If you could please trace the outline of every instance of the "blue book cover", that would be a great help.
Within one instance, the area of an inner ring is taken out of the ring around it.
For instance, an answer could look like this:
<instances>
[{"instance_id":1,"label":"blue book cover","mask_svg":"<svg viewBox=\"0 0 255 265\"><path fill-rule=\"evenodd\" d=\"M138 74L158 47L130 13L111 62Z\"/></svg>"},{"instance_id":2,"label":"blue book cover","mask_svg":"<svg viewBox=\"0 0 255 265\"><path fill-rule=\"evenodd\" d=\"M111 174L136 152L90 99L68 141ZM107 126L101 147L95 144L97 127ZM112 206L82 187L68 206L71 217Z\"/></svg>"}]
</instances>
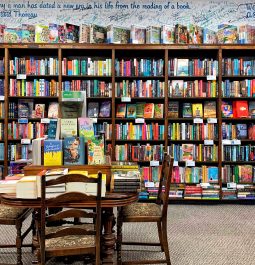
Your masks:
<instances>
[{"instance_id":1,"label":"blue book cover","mask_svg":"<svg viewBox=\"0 0 255 265\"><path fill-rule=\"evenodd\" d=\"M48 139L58 139L57 130L58 124L58 120L56 119L50 119L50 121L48 129Z\"/></svg>"},{"instance_id":2,"label":"blue book cover","mask_svg":"<svg viewBox=\"0 0 255 265\"><path fill-rule=\"evenodd\" d=\"M84 137L76 137L72 136L70 137L65 137L64 140L64 165L81 165L85 164L85 146Z\"/></svg>"},{"instance_id":3,"label":"blue book cover","mask_svg":"<svg viewBox=\"0 0 255 265\"><path fill-rule=\"evenodd\" d=\"M209 167L208 170L208 182L211 183L218 183L218 168L216 167Z\"/></svg>"}]
</instances>

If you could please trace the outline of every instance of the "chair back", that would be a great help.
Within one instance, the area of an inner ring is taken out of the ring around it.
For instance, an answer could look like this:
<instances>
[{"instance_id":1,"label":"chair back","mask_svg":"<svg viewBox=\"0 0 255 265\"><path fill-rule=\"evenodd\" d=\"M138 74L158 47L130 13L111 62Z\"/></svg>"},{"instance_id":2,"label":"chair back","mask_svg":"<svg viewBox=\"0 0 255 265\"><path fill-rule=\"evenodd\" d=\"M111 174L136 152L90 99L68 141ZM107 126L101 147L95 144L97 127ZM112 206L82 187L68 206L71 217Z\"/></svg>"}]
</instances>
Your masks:
<instances>
[{"instance_id":1,"label":"chair back","mask_svg":"<svg viewBox=\"0 0 255 265\"><path fill-rule=\"evenodd\" d=\"M162 217L166 217L167 215L168 204L170 187L172 175L173 167L173 163L174 159L170 157L171 156L166 153L165 152L162 166L162 168L160 176L159 185L158 194L156 202L158 204L163 204L162 209ZM164 190L163 188L164 185Z\"/></svg>"},{"instance_id":2,"label":"chair back","mask_svg":"<svg viewBox=\"0 0 255 265\"><path fill-rule=\"evenodd\" d=\"M102 177L102 173L98 172L97 178L90 178L80 174L71 174L63 175L55 179L48 180L44 173L41 177L41 231L39 236L41 253L41 264L45 264L47 253L45 253L45 240L48 239L66 236L89 235L95 235L95 241L94 252L99 259L100 251L100 244L101 222L101 197ZM96 195L90 195L85 193L73 191L74 192L65 192L51 198L47 198L47 193L46 191L50 186L69 183L71 182L95 183L97 187L97 191ZM95 219L95 225L94 229L85 229L78 226L70 226L55 232L45 234L46 222L58 221L67 218L88 218L94 221ZM47 216L46 211L49 207L55 208L62 207L67 207L69 208L57 213ZM93 202L94 207L92 212L80 209L79 203L83 202L83 207L86 207L86 202L90 203ZM77 250L72 253L79 253Z\"/></svg>"}]
</instances>

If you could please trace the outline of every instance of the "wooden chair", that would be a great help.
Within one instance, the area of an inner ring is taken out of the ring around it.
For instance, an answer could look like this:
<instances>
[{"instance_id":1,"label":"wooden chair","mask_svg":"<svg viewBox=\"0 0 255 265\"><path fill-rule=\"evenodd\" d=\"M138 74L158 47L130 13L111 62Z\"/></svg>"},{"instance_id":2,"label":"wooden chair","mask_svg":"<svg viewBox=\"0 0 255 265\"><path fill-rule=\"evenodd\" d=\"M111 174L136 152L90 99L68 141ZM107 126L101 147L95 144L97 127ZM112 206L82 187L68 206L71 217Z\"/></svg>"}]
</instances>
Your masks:
<instances>
[{"instance_id":1,"label":"wooden chair","mask_svg":"<svg viewBox=\"0 0 255 265\"><path fill-rule=\"evenodd\" d=\"M56 179L47 180L44 174L42 177L41 182L41 221L37 223L40 226L37 230L38 234L40 251L38 256L39 264L44 265L46 261L52 257L82 255L93 255L96 265L101 264L100 258L101 212L101 195L102 173L98 171L98 178L90 178L77 174L69 174L59 177ZM97 194L96 196L78 192L67 192L59 195L53 198L47 198L46 187L58 184L68 183L69 182L73 182L96 183L97 187ZM91 223L64 226L46 227L47 222L58 222L67 218L86 218L87 223L91 218ZM71 207L81 201L85 203L88 202L95 201L96 207L90 211L82 209ZM63 210L54 214L47 216L46 209L53 207L63 207ZM92 223L95 219L95 224Z\"/></svg>"},{"instance_id":2,"label":"wooden chair","mask_svg":"<svg viewBox=\"0 0 255 265\"><path fill-rule=\"evenodd\" d=\"M117 228L117 254L118 264L150 264L165 263L171 265L168 245L167 232L167 220L168 202L170 186L171 177L173 168L173 159L169 155L165 154L159 183L159 189L157 198L156 203L136 203L126 206L122 207L118 209ZM152 222L156 222L158 230L159 241L158 243L140 242L122 242L122 226L124 222L144 222L148 223ZM165 260L146 260L134 261L122 262L121 257L121 249L122 245L133 245L156 246L161 246L161 251L165 252ZM164 183L164 191L162 187Z\"/></svg>"},{"instance_id":3,"label":"wooden chair","mask_svg":"<svg viewBox=\"0 0 255 265\"><path fill-rule=\"evenodd\" d=\"M24 239L32 229L34 226L32 221L30 226L22 233L22 225L28 216L32 213L32 209L26 209L20 208L10 207L0 204L0 225L11 225L15 226L16 230L16 244L0 244L0 248L17 248L17 265L21 265L23 264L22 259L22 246L27 246L31 247L33 243L29 244L23 244Z\"/></svg>"}]
</instances>

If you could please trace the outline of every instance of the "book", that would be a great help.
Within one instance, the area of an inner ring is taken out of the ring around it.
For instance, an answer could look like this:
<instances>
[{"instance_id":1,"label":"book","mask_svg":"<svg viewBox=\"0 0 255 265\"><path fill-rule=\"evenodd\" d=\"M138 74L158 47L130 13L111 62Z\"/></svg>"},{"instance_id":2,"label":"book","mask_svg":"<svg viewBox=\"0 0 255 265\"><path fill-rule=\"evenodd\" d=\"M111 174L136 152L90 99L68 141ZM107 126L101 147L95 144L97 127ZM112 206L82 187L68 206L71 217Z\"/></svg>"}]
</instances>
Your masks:
<instances>
[{"instance_id":1,"label":"book","mask_svg":"<svg viewBox=\"0 0 255 265\"><path fill-rule=\"evenodd\" d=\"M145 103L144 108L144 118L153 118L154 116L154 103Z\"/></svg>"},{"instance_id":2,"label":"book","mask_svg":"<svg viewBox=\"0 0 255 265\"><path fill-rule=\"evenodd\" d=\"M4 30L4 43L21 43L22 41L22 32L21 28L7 28L7 26Z\"/></svg>"},{"instance_id":3,"label":"book","mask_svg":"<svg viewBox=\"0 0 255 265\"><path fill-rule=\"evenodd\" d=\"M104 101L100 104L99 117L110 117L111 115L111 101Z\"/></svg>"},{"instance_id":4,"label":"book","mask_svg":"<svg viewBox=\"0 0 255 265\"><path fill-rule=\"evenodd\" d=\"M217 39L217 34L216 32L211 30L207 28L204 28L203 31L203 43L206 44L217 44L218 40Z\"/></svg>"},{"instance_id":5,"label":"book","mask_svg":"<svg viewBox=\"0 0 255 265\"><path fill-rule=\"evenodd\" d=\"M248 131L247 124L236 124L236 135L237 139L247 139L248 137Z\"/></svg>"},{"instance_id":6,"label":"book","mask_svg":"<svg viewBox=\"0 0 255 265\"><path fill-rule=\"evenodd\" d=\"M58 25L58 39L59 43L65 43L66 41L65 29L64 25Z\"/></svg>"},{"instance_id":7,"label":"book","mask_svg":"<svg viewBox=\"0 0 255 265\"><path fill-rule=\"evenodd\" d=\"M218 26L218 33L217 31L218 43L221 44L234 44L238 43L238 33L237 26L225 24L221 24L219 25Z\"/></svg>"},{"instance_id":8,"label":"book","mask_svg":"<svg viewBox=\"0 0 255 265\"><path fill-rule=\"evenodd\" d=\"M192 44L202 44L203 42L203 28L193 24L190 24L189 27L189 43Z\"/></svg>"},{"instance_id":9,"label":"book","mask_svg":"<svg viewBox=\"0 0 255 265\"><path fill-rule=\"evenodd\" d=\"M162 25L161 28L161 43L166 44L174 44L175 42L174 36L175 38L175 32L174 27L166 25Z\"/></svg>"},{"instance_id":10,"label":"book","mask_svg":"<svg viewBox=\"0 0 255 265\"><path fill-rule=\"evenodd\" d=\"M66 23L64 24L65 32L65 42L68 43L78 43L79 41L79 26L77 25L72 24L68 23Z\"/></svg>"},{"instance_id":11,"label":"book","mask_svg":"<svg viewBox=\"0 0 255 265\"><path fill-rule=\"evenodd\" d=\"M0 23L0 43L4 43L4 31L6 27L5 25L1 25Z\"/></svg>"},{"instance_id":12,"label":"book","mask_svg":"<svg viewBox=\"0 0 255 265\"><path fill-rule=\"evenodd\" d=\"M145 103L141 102L137 102L139 103L136 103L136 118L143 118L144 116L144 109Z\"/></svg>"},{"instance_id":13,"label":"book","mask_svg":"<svg viewBox=\"0 0 255 265\"><path fill-rule=\"evenodd\" d=\"M249 116L249 112L248 101L233 101L233 117L240 118L247 118Z\"/></svg>"},{"instance_id":14,"label":"book","mask_svg":"<svg viewBox=\"0 0 255 265\"><path fill-rule=\"evenodd\" d=\"M180 44L187 44L188 42L188 31L186 26L178 24L176 24L175 27L175 43Z\"/></svg>"},{"instance_id":15,"label":"book","mask_svg":"<svg viewBox=\"0 0 255 265\"><path fill-rule=\"evenodd\" d=\"M35 26L33 25L26 24L22 24L22 43L34 43L35 41Z\"/></svg>"},{"instance_id":16,"label":"book","mask_svg":"<svg viewBox=\"0 0 255 265\"><path fill-rule=\"evenodd\" d=\"M130 29L122 27L112 25L108 25L110 26L107 26L107 43L125 44L128 44L130 40Z\"/></svg>"},{"instance_id":17,"label":"book","mask_svg":"<svg viewBox=\"0 0 255 265\"><path fill-rule=\"evenodd\" d=\"M35 26L35 43L48 43L49 41L49 26L47 26L38 24L36 25Z\"/></svg>"},{"instance_id":18,"label":"book","mask_svg":"<svg viewBox=\"0 0 255 265\"><path fill-rule=\"evenodd\" d=\"M85 164L85 148L84 137L80 136L82 137L65 137L64 142L63 140L64 150L64 165L81 165Z\"/></svg>"},{"instance_id":19,"label":"book","mask_svg":"<svg viewBox=\"0 0 255 265\"><path fill-rule=\"evenodd\" d=\"M208 182L211 183L218 183L219 179L217 178L219 178L219 174L218 170L219 171L217 167L208 167Z\"/></svg>"},{"instance_id":20,"label":"book","mask_svg":"<svg viewBox=\"0 0 255 265\"><path fill-rule=\"evenodd\" d=\"M45 104L35 104L34 118L44 118L45 106Z\"/></svg>"},{"instance_id":21,"label":"book","mask_svg":"<svg viewBox=\"0 0 255 265\"><path fill-rule=\"evenodd\" d=\"M168 117L171 118L178 118L179 116L179 102L177 101L169 101L168 104Z\"/></svg>"},{"instance_id":22,"label":"book","mask_svg":"<svg viewBox=\"0 0 255 265\"><path fill-rule=\"evenodd\" d=\"M160 44L161 38L161 27L159 26L148 26L146 29L146 43L151 44Z\"/></svg>"},{"instance_id":23,"label":"book","mask_svg":"<svg viewBox=\"0 0 255 265\"><path fill-rule=\"evenodd\" d=\"M233 117L233 112L232 103L228 102L222 101L221 109L222 115L222 117L231 118Z\"/></svg>"},{"instance_id":24,"label":"book","mask_svg":"<svg viewBox=\"0 0 255 265\"><path fill-rule=\"evenodd\" d=\"M131 25L130 38L130 43L137 44L145 44L146 42L146 28L133 25Z\"/></svg>"},{"instance_id":25,"label":"book","mask_svg":"<svg viewBox=\"0 0 255 265\"><path fill-rule=\"evenodd\" d=\"M172 80L171 87L172 93L172 97L183 97L184 81L182 80Z\"/></svg>"},{"instance_id":26,"label":"book","mask_svg":"<svg viewBox=\"0 0 255 265\"><path fill-rule=\"evenodd\" d=\"M126 117L129 118L136 118L136 104L127 104L127 108L126 113L127 111Z\"/></svg>"},{"instance_id":27,"label":"book","mask_svg":"<svg viewBox=\"0 0 255 265\"><path fill-rule=\"evenodd\" d=\"M63 140L45 140L44 143L44 164L45 166L49 166L53 165L55 166L62 165L63 161L62 141Z\"/></svg>"},{"instance_id":28,"label":"book","mask_svg":"<svg viewBox=\"0 0 255 265\"><path fill-rule=\"evenodd\" d=\"M189 74L189 70L188 72L189 66L189 59L178 59L177 62L177 68L176 75L179 76L188 76ZM174 81L173 79L172 83Z\"/></svg>"},{"instance_id":29,"label":"book","mask_svg":"<svg viewBox=\"0 0 255 265\"><path fill-rule=\"evenodd\" d=\"M93 123L91 119L89 118L80 117L79 119L78 117L78 123L79 135L80 137L84 137L85 141L86 143L88 139L90 139L94 138L94 132Z\"/></svg>"},{"instance_id":30,"label":"book","mask_svg":"<svg viewBox=\"0 0 255 265\"><path fill-rule=\"evenodd\" d=\"M106 43L107 37L107 28L103 26L94 24L91 24L90 27L90 43Z\"/></svg>"},{"instance_id":31,"label":"book","mask_svg":"<svg viewBox=\"0 0 255 265\"><path fill-rule=\"evenodd\" d=\"M117 104L116 113L116 118L125 118L126 116L126 111L127 107L125 103L119 103L121 104Z\"/></svg>"},{"instance_id":32,"label":"book","mask_svg":"<svg viewBox=\"0 0 255 265\"><path fill-rule=\"evenodd\" d=\"M76 118L72 119L71 118L69 119L61 119L60 127L61 129L61 138L64 138L70 136L77 136L77 120Z\"/></svg>"},{"instance_id":33,"label":"book","mask_svg":"<svg viewBox=\"0 0 255 265\"><path fill-rule=\"evenodd\" d=\"M205 101L204 104L204 118L216 118L216 102L214 101Z\"/></svg>"},{"instance_id":34,"label":"book","mask_svg":"<svg viewBox=\"0 0 255 265\"><path fill-rule=\"evenodd\" d=\"M182 161L194 160L193 159L194 145L192 144L182 144Z\"/></svg>"},{"instance_id":35,"label":"book","mask_svg":"<svg viewBox=\"0 0 255 265\"><path fill-rule=\"evenodd\" d=\"M193 103L192 106L192 114L193 118L203 118L203 104L201 103Z\"/></svg>"},{"instance_id":36,"label":"book","mask_svg":"<svg viewBox=\"0 0 255 265\"><path fill-rule=\"evenodd\" d=\"M61 168L55 168L47 170L45 173L46 176L53 176L62 175L66 175L69 171L69 169L67 168L63 168L59 167Z\"/></svg>"},{"instance_id":37,"label":"book","mask_svg":"<svg viewBox=\"0 0 255 265\"><path fill-rule=\"evenodd\" d=\"M104 139L101 137L97 137L99 138L89 139L88 142L88 164L91 165L104 164L105 160L105 158L104 153L105 155L104 148Z\"/></svg>"},{"instance_id":38,"label":"book","mask_svg":"<svg viewBox=\"0 0 255 265\"><path fill-rule=\"evenodd\" d=\"M49 23L49 42L52 43L58 43L59 41L59 25L53 23Z\"/></svg>"},{"instance_id":39,"label":"book","mask_svg":"<svg viewBox=\"0 0 255 265\"><path fill-rule=\"evenodd\" d=\"M60 123L59 119L50 119L50 122L48 128L48 135L47 139L54 139L58 140L59 139L60 129Z\"/></svg>"},{"instance_id":40,"label":"book","mask_svg":"<svg viewBox=\"0 0 255 265\"><path fill-rule=\"evenodd\" d=\"M48 112L48 118L58 118L59 114L59 103L57 102L51 102L49 103Z\"/></svg>"},{"instance_id":41,"label":"book","mask_svg":"<svg viewBox=\"0 0 255 265\"><path fill-rule=\"evenodd\" d=\"M98 117L99 111L99 103L97 102L89 102L88 104L87 115L88 117L93 118Z\"/></svg>"},{"instance_id":42,"label":"book","mask_svg":"<svg viewBox=\"0 0 255 265\"><path fill-rule=\"evenodd\" d=\"M34 103L33 99L19 99L18 102L18 118L31 118L32 116L33 105Z\"/></svg>"},{"instance_id":43,"label":"book","mask_svg":"<svg viewBox=\"0 0 255 265\"><path fill-rule=\"evenodd\" d=\"M154 103L154 118L163 118L164 114L164 104L160 104L156 103L155 105Z\"/></svg>"},{"instance_id":44,"label":"book","mask_svg":"<svg viewBox=\"0 0 255 265\"><path fill-rule=\"evenodd\" d=\"M183 118L192 118L192 104L190 103L183 103L182 110L182 114Z\"/></svg>"},{"instance_id":45,"label":"book","mask_svg":"<svg viewBox=\"0 0 255 265\"><path fill-rule=\"evenodd\" d=\"M37 176L26 176L18 180L18 181L16 185L16 196L17 198L30 199L35 199L38 197L37 188Z\"/></svg>"},{"instance_id":46,"label":"book","mask_svg":"<svg viewBox=\"0 0 255 265\"><path fill-rule=\"evenodd\" d=\"M249 104L249 115L251 118L255 118L255 101L250 101Z\"/></svg>"}]
</instances>

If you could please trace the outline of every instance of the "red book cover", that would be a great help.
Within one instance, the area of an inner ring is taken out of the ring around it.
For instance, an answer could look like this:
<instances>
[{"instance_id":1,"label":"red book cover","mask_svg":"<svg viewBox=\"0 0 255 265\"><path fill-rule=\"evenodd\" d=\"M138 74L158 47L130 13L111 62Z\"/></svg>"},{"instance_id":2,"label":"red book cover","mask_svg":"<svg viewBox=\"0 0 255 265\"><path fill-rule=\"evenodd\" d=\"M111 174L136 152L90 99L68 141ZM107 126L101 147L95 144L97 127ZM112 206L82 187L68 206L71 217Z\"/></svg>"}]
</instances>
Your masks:
<instances>
[{"instance_id":1,"label":"red book cover","mask_svg":"<svg viewBox=\"0 0 255 265\"><path fill-rule=\"evenodd\" d=\"M245 118L249 116L248 103L247 101L234 101L233 104L233 111L234 117L239 118Z\"/></svg>"}]
</instances>

